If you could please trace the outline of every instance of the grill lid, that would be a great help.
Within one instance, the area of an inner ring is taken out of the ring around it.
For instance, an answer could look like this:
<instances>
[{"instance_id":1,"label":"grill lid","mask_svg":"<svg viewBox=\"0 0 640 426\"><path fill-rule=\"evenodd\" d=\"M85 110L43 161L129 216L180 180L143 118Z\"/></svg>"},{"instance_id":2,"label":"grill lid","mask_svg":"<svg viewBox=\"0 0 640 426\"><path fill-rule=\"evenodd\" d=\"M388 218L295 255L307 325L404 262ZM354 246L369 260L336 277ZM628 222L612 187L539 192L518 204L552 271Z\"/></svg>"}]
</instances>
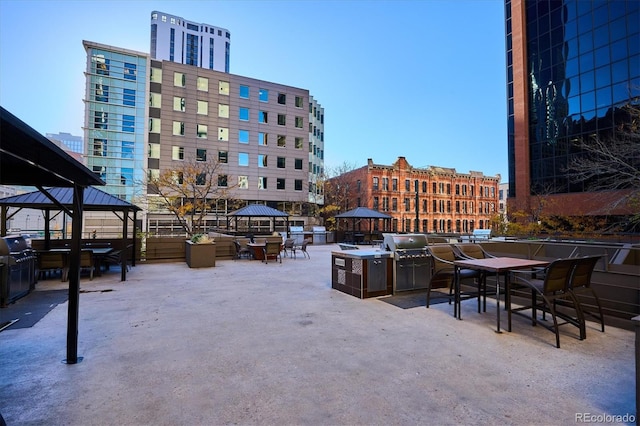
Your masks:
<instances>
[{"instance_id":1,"label":"grill lid","mask_svg":"<svg viewBox=\"0 0 640 426\"><path fill-rule=\"evenodd\" d=\"M0 256L13 255L13 256L20 255L24 252L30 250L27 240L23 236L17 235L13 235L0 238Z\"/></svg>"},{"instance_id":2,"label":"grill lid","mask_svg":"<svg viewBox=\"0 0 640 426\"><path fill-rule=\"evenodd\" d=\"M426 235L422 234L383 234L384 240L384 247L388 250L392 251L401 250L421 250L427 246L427 240Z\"/></svg>"}]
</instances>

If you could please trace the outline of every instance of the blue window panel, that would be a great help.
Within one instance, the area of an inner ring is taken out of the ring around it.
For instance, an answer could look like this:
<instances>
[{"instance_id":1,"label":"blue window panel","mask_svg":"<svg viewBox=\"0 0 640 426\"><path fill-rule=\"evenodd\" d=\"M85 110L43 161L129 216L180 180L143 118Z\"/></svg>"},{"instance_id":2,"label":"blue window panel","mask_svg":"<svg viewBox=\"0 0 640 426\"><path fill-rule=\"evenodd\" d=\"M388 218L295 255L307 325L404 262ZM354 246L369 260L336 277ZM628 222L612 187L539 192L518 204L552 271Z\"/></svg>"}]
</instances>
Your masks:
<instances>
[{"instance_id":1,"label":"blue window panel","mask_svg":"<svg viewBox=\"0 0 640 426\"><path fill-rule=\"evenodd\" d=\"M122 131L125 132L134 132L135 130L135 117L131 115L123 115L122 124Z\"/></svg>"},{"instance_id":2,"label":"blue window panel","mask_svg":"<svg viewBox=\"0 0 640 426\"><path fill-rule=\"evenodd\" d=\"M136 104L136 98L135 94L136 94L135 90L131 89L123 89L123 105L130 106L135 106Z\"/></svg>"}]
</instances>

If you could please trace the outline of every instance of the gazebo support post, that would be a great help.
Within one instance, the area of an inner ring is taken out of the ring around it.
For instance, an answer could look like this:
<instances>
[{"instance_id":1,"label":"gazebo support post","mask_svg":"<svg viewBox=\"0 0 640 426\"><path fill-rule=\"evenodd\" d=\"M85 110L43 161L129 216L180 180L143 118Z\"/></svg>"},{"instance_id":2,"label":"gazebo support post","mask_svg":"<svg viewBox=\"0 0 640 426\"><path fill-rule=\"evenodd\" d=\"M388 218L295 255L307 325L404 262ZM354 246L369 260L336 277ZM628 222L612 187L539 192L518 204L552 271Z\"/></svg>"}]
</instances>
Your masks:
<instances>
[{"instance_id":1,"label":"gazebo support post","mask_svg":"<svg viewBox=\"0 0 640 426\"><path fill-rule=\"evenodd\" d=\"M128 212L125 211L123 217L123 229L122 227L123 243L124 244L123 251L124 255L121 255L121 281L126 281L126 272L128 259L127 240L128 216L129 218Z\"/></svg>"},{"instance_id":2,"label":"gazebo support post","mask_svg":"<svg viewBox=\"0 0 640 426\"><path fill-rule=\"evenodd\" d=\"M67 337L67 357L65 361L68 364L75 364L82 360L77 354L78 333L79 311L80 269L81 235L82 229L84 188L75 184L73 194L73 201L72 232L70 262L68 274L69 283L68 308Z\"/></svg>"}]
</instances>

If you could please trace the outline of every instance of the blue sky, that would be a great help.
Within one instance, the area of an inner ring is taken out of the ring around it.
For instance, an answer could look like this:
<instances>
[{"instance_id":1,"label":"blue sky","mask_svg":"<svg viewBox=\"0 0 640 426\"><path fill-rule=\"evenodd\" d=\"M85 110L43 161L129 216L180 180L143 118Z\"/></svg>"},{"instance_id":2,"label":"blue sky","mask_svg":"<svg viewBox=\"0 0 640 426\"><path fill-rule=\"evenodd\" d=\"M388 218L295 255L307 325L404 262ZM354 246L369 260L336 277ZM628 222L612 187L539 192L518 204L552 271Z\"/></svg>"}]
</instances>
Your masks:
<instances>
[{"instance_id":1,"label":"blue sky","mask_svg":"<svg viewBox=\"0 0 640 426\"><path fill-rule=\"evenodd\" d=\"M325 107L325 166L332 169L345 163L359 167L365 165L369 157L377 164L391 164L402 155L415 167L439 166L455 168L458 172L481 171L488 175L501 174L503 182L507 179L506 92L503 0L349 0L157 1L92 0L72 1L0 0L0 104L41 133L68 132L82 137L85 57L82 41L86 40L149 53L150 15L155 10L228 29L231 33L231 73L306 89Z\"/></svg>"}]
</instances>

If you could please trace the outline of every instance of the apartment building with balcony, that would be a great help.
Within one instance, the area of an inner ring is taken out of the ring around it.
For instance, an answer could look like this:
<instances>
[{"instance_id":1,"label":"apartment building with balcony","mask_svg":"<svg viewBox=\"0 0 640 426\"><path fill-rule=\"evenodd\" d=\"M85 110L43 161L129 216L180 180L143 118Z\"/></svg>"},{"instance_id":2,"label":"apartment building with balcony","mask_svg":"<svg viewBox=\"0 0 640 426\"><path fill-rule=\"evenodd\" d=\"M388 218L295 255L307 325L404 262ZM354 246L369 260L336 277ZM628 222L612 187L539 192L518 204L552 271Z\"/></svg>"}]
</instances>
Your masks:
<instances>
[{"instance_id":1,"label":"apartment building with balcony","mask_svg":"<svg viewBox=\"0 0 640 426\"><path fill-rule=\"evenodd\" d=\"M331 179L334 187L341 186L344 190L344 197L340 197L341 202L340 211L343 212L361 206L382 212L391 216L391 232L447 233L470 233L475 229L489 229L498 212L500 175L487 176L480 172L459 173L453 168L431 166L424 168L416 168L410 165L404 156L399 158L391 165L376 164L369 158L367 165ZM381 231L382 223L374 222L372 231ZM369 223L361 223L366 227Z\"/></svg>"}]
</instances>

